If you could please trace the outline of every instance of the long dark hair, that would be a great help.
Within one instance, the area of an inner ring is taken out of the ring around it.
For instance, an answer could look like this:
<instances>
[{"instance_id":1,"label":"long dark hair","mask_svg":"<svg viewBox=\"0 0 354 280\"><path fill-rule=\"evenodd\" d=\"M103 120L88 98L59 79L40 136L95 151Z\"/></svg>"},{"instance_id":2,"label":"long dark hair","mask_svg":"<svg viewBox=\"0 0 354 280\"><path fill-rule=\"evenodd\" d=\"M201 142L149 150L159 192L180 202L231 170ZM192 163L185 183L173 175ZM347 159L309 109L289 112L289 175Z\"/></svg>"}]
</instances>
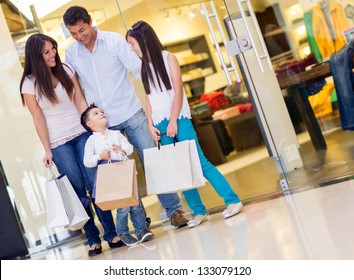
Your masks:
<instances>
[{"instance_id":1,"label":"long dark hair","mask_svg":"<svg viewBox=\"0 0 354 280\"><path fill-rule=\"evenodd\" d=\"M25 58L24 69L20 84L20 92L22 92L22 87L26 76L31 75L35 78L35 87L38 91L39 97L45 96L51 103L55 104L59 102L59 101L53 87L50 71L51 71L65 89L70 99L73 99L73 93L74 85L71 79L65 70L57 52L55 58L56 63L55 67L48 69L43 58L43 49L46 41L50 41L57 50L57 42L52 38L43 34L34 34L29 37L26 43L25 50ZM24 98L21 93L22 102L25 106Z\"/></svg>"},{"instance_id":2,"label":"long dark hair","mask_svg":"<svg viewBox=\"0 0 354 280\"><path fill-rule=\"evenodd\" d=\"M150 62L152 63L154 71L157 77L158 84L162 92L161 83L161 79L167 90L172 89L171 83L166 69L162 54L162 50L165 50L152 27L147 23L143 21L139 21L130 28L126 34L126 40L129 36L137 40L141 50L142 54L142 68L141 72L142 80L146 93L150 95L150 90L149 79L156 88L157 86L154 82L153 77L149 63Z\"/></svg>"}]
</instances>

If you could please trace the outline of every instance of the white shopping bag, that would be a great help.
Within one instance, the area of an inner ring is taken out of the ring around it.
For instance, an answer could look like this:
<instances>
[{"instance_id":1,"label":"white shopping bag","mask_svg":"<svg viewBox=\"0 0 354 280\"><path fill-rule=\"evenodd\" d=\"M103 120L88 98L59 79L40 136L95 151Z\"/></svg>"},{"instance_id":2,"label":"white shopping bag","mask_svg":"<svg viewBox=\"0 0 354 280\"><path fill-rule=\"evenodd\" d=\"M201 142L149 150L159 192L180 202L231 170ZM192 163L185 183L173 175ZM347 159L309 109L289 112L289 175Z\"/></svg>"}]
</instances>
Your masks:
<instances>
[{"instance_id":1,"label":"white shopping bag","mask_svg":"<svg viewBox=\"0 0 354 280\"><path fill-rule=\"evenodd\" d=\"M46 199L47 225L50 228L65 226L69 224L69 220L65 209L64 204L55 179L49 179L45 184Z\"/></svg>"},{"instance_id":2,"label":"white shopping bag","mask_svg":"<svg viewBox=\"0 0 354 280\"><path fill-rule=\"evenodd\" d=\"M205 180L202 171L199 158L196 147L195 140L187 140L172 144L146 149L144 149L144 162L147 191L149 195L153 194L172 193L200 187L205 185Z\"/></svg>"},{"instance_id":3,"label":"white shopping bag","mask_svg":"<svg viewBox=\"0 0 354 280\"><path fill-rule=\"evenodd\" d=\"M49 170L52 176L46 183L47 219L47 223L48 227L55 227L64 226L64 228L72 231L82 229L88 220L90 219L85 210L80 200L74 190L70 182L67 177L62 175L58 176L54 176L52 170ZM63 206L65 212L66 218L64 217Z\"/></svg>"}]
</instances>

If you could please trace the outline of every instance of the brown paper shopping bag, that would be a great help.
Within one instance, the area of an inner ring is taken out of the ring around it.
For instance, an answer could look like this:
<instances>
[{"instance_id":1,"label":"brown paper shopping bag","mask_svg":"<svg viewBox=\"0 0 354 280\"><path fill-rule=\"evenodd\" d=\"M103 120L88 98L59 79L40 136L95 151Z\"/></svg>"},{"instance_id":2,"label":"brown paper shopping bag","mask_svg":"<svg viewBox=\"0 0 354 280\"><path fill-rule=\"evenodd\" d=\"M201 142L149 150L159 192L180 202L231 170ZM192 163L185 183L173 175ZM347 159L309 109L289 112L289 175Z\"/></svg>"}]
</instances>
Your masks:
<instances>
[{"instance_id":1,"label":"brown paper shopping bag","mask_svg":"<svg viewBox=\"0 0 354 280\"><path fill-rule=\"evenodd\" d=\"M96 194L95 203L103 210L110 210L132 206L135 206L139 204L137 183L137 177L135 161L134 159L130 159L120 162L110 163L98 165L96 180Z\"/></svg>"}]
</instances>

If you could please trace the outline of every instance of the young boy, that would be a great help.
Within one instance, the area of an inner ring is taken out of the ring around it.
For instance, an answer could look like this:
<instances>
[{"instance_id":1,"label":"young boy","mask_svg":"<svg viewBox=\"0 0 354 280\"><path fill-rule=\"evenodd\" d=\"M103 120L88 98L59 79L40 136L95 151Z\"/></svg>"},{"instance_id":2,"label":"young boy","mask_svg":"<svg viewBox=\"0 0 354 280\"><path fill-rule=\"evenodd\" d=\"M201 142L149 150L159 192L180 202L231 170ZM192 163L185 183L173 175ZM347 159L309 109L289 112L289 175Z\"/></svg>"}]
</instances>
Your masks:
<instances>
[{"instance_id":1,"label":"young boy","mask_svg":"<svg viewBox=\"0 0 354 280\"><path fill-rule=\"evenodd\" d=\"M96 106L92 104L81 114L81 123L84 128L93 133L88 139L85 146L84 161L85 166L89 168L97 167L98 164L102 164L108 160L117 161L122 161L126 157L132 154L133 150L133 146L129 142L123 134L116 130L109 130L107 127L107 119L104 113ZM132 246L153 239L153 234L149 231L147 229L144 210L140 205L117 209L116 220L116 230L122 241L128 246ZM134 226L137 239L129 234L128 219L128 213L130 213L130 218Z\"/></svg>"}]
</instances>

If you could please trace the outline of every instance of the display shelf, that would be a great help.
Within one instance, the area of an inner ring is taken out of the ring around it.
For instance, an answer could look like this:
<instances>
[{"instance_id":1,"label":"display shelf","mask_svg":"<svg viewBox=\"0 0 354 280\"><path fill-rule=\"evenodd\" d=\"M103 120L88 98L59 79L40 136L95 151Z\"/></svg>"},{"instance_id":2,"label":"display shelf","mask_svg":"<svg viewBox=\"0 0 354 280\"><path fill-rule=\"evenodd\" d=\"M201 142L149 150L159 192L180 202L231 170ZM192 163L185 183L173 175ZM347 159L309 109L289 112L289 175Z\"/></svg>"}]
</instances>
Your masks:
<instances>
[{"instance_id":1,"label":"display shelf","mask_svg":"<svg viewBox=\"0 0 354 280\"><path fill-rule=\"evenodd\" d=\"M165 44L164 47L170 52L176 55L179 62L181 68L182 78L185 88L188 88L188 97L191 98L195 96L199 96L204 93L205 77L210 75L216 72L216 69L205 37L205 35L199 36Z\"/></svg>"},{"instance_id":2,"label":"display shelf","mask_svg":"<svg viewBox=\"0 0 354 280\"><path fill-rule=\"evenodd\" d=\"M182 80L185 84L185 82L189 82L200 79L203 79L208 76L212 74L212 73L208 74L207 74L200 76L192 78L183 78L183 77L182 75Z\"/></svg>"},{"instance_id":3,"label":"display shelf","mask_svg":"<svg viewBox=\"0 0 354 280\"><path fill-rule=\"evenodd\" d=\"M205 58L204 58L191 62L180 63L180 65L181 67L196 63L205 61L209 59L209 57Z\"/></svg>"},{"instance_id":4,"label":"display shelf","mask_svg":"<svg viewBox=\"0 0 354 280\"><path fill-rule=\"evenodd\" d=\"M271 59L274 57L281 57L285 53L292 50L292 49L287 28L285 24L282 10L278 2L267 7L263 11L259 11L255 13L264 41Z\"/></svg>"}]
</instances>

